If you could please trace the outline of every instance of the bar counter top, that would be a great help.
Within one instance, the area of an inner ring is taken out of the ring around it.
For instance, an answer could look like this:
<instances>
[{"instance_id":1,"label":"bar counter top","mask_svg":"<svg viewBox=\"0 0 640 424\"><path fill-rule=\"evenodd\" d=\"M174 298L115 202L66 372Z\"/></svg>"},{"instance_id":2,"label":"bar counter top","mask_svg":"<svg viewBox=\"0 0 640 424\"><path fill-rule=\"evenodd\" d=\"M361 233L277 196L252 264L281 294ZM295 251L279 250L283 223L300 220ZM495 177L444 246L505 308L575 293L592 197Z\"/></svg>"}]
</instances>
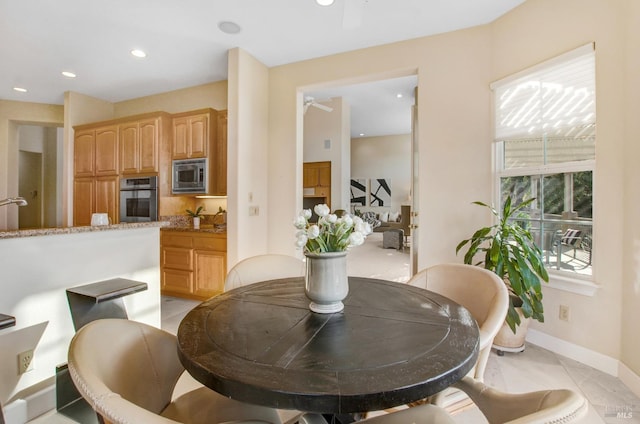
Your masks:
<instances>
[{"instance_id":1,"label":"bar counter top","mask_svg":"<svg viewBox=\"0 0 640 424\"><path fill-rule=\"evenodd\" d=\"M67 227L31 229L15 230L0 230L0 239L18 238L66 234L84 233L88 232L105 231L120 230L155 227L169 227L171 222L161 221L153 221L155 222L135 223L126 223L101 226L89 226Z\"/></svg>"}]
</instances>

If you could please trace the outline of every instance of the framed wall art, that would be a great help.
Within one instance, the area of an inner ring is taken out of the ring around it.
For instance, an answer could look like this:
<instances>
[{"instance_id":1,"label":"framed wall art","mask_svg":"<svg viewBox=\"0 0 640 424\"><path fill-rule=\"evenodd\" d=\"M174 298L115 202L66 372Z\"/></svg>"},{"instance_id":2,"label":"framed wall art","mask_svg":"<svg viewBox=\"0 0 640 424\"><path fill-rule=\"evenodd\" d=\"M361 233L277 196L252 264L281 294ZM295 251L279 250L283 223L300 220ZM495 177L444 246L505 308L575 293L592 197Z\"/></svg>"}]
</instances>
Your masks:
<instances>
[{"instance_id":1,"label":"framed wall art","mask_svg":"<svg viewBox=\"0 0 640 424\"><path fill-rule=\"evenodd\" d=\"M391 205L391 183L390 179L379 178L370 180L369 195L369 205L378 207L389 206Z\"/></svg>"}]
</instances>

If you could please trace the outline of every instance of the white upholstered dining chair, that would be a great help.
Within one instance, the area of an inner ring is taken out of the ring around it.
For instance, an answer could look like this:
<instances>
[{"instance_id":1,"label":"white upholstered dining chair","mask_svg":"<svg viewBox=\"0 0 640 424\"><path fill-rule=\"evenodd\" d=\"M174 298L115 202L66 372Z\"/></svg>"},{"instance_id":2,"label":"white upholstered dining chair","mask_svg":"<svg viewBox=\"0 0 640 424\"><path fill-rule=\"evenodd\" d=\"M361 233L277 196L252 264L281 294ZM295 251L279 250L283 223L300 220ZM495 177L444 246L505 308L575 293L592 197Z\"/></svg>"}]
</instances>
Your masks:
<instances>
[{"instance_id":1,"label":"white upholstered dining chair","mask_svg":"<svg viewBox=\"0 0 640 424\"><path fill-rule=\"evenodd\" d=\"M484 374L494 338L504 323L508 308L508 291L503 281L494 273L478 266L462 264L438 264L419 272L409 280L408 284L430 290L453 300L468 309L478 324L479 330L479 351L476 363L468 375L479 381L483 381ZM440 406L447 406L464 401L467 397L458 390L449 388L431 397L429 401Z\"/></svg>"},{"instance_id":2,"label":"white upholstered dining chair","mask_svg":"<svg viewBox=\"0 0 640 424\"><path fill-rule=\"evenodd\" d=\"M264 254L247 258L237 263L228 273L225 282L224 292L228 291L232 289L257 282L283 278L296 277L301 277L305 275L305 264L302 260L292 256L280 254Z\"/></svg>"},{"instance_id":3,"label":"white upholstered dining chair","mask_svg":"<svg viewBox=\"0 0 640 424\"><path fill-rule=\"evenodd\" d=\"M553 389L517 394L513 394L502 392L487 386L483 383L468 376L453 385L465 392L473 401L490 424L565 424L581 419L587 414L588 404L584 397L575 391L567 389ZM457 423L446 410L438 406L427 404L417 406L375 416L358 422L369 424L426 424L430 423L441 424L452 424ZM306 414L301 417L300 424L326 424L326 420L319 414Z\"/></svg>"},{"instance_id":4,"label":"white upholstered dining chair","mask_svg":"<svg viewBox=\"0 0 640 424\"><path fill-rule=\"evenodd\" d=\"M68 368L73 381L79 392L105 422L116 424L195 424L232 422L249 424L262 423L282 424L277 410L230 400L203 385L172 400L175 385L184 370L178 358L176 336L159 329L142 323L122 319L102 319L91 322L80 329L71 340L68 356Z\"/></svg>"},{"instance_id":5,"label":"white upholstered dining chair","mask_svg":"<svg viewBox=\"0 0 640 424\"><path fill-rule=\"evenodd\" d=\"M468 309L478 324L479 330L479 353L477 362L473 370L472 377L482 382L493 340L504 322L508 308L508 292L504 282L494 273L478 266L462 264L438 264L421 271L409 280L408 284L430 290L453 300Z\"/></svg>"}]
</instances>

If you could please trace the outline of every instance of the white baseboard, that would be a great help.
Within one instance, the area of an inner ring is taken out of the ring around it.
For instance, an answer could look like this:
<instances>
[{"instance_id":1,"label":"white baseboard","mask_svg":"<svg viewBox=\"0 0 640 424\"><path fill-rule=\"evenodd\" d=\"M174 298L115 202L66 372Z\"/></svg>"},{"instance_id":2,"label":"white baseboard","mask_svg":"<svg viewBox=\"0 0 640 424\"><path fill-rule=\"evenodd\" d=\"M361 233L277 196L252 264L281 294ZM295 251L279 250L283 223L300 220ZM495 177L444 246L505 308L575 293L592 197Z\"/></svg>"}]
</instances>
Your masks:
<instances>
[{"instance_id":1,"label":"white baseboard","mask_svg":"<svg viewBox=\"0 0 640 424\"><path fill-rule=\"evenodd\" d=\"M582 363L616 377L618 377L619 367L619 361L606 355L594 351L533 329L528 329L526 340L530 342L553 352Z\"/></svg>"},{"instance_id":2,"label":"white baseboard","mask_svg":"<svg viewBox=\"0 0 640 424\"><path fill-rule=\"evenodd\" d=\"M640 397L640 377L636 374L624 364L620 363L618 372L620 380L637 396Z\"/></svg>"},{"instance_id":3,"label":"white baseboard","mask_svg":"<svg viewBox=\"0 0 640 424\"><path fill-rule=\"evenodd\" d=\"M23 399L18 399L8 404L3 406L6 424L23 424L43 414L56 408L56 396L55 383L31 394Z\"/></svg>"}]
</instances>

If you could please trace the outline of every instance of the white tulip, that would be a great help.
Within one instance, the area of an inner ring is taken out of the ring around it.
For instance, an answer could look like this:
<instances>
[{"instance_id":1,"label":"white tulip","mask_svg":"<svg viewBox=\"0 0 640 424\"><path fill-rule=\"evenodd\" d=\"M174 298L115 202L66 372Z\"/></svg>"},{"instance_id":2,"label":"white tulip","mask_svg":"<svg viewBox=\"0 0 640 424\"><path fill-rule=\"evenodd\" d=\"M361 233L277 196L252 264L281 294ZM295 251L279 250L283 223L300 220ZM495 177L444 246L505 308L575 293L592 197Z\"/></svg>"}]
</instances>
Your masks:
<instances>
[{"instance_id":1,"label":"white tulip","mask_svg":"<svg viewBox=\"0 0 640 424\"><path fill-rule=\"evenodd\" d=\"M329 214L331 212L330 211L329 207L325 204L319 204L314 207L315 214L316 213L319 217L323 217Z\"/></svg>"},{"instance_id":2,"label":"white tulip","mask_svg":"<svg viewBox=\"0 0 640 424\"><path fill-rule=\"evenodd\" d=\"M312 240L317 238L320 234L320 228L317 226L319 225L311 225L307 230L307 237Z\"/></svg>"},{"instance_id":3,"label":"white tulip","mask_svg":"<svg viewBox=\"0 0 640 424\"><path fill-rule=\"evenodd\" d=\"M337 222L338 218L336 214L330 214L326 216L326 221L329 223L333 224Z\"/></svg>"},{"instance_id":4,"label":"white tulip","mask_svg":"<svg viewBox=\"0 0 640 424\"><path fill-rule=\"evenodd\" d=\"M300 248L305 246L308 240L306 234L303 233L298 235L295 243L297 247L301 247Z\"/></svg>"},{"instance_id":5,"label":"white tulip","mask_svg":"<svg viewBox=\"0 0 640 424\"><path fill-rule=\"evenodd\" d=\"M294 220L294 226L299 229L302 229L306 227L307 221L304 217L299 215Z\"/></svg>"},{"instance_id":6,"label":"white tulip","mask_svg":"<svg viewBox=\"0 0 640 424\"><path fill-rule=\"evenodd\" d=\"M358 231L355 231L350 234L349 239L349 246L358 246L363 244L365 239L364 234Z\"/></svg>"},{"instance_id":7,"label":"white tulip","mask_svg":"<svg viewBox=\"0 0 640 424\"><path fill-rule=\"evenodd\" d=\"M346 215L341 218L342 222L345 224L346 228L349 228L353 226L354 222L350 215Z\"/></svg>"},{"instance_id":8,"label":"white tulip","mask_svg":"<svg viewBox=\"0 0 640 424\"><path fill-rule=\"evenodd\" d=\"M312 214L312 213L311 209L303 209L300 214L307 220L311 218Z\"/></svg>"}]
</instances>

